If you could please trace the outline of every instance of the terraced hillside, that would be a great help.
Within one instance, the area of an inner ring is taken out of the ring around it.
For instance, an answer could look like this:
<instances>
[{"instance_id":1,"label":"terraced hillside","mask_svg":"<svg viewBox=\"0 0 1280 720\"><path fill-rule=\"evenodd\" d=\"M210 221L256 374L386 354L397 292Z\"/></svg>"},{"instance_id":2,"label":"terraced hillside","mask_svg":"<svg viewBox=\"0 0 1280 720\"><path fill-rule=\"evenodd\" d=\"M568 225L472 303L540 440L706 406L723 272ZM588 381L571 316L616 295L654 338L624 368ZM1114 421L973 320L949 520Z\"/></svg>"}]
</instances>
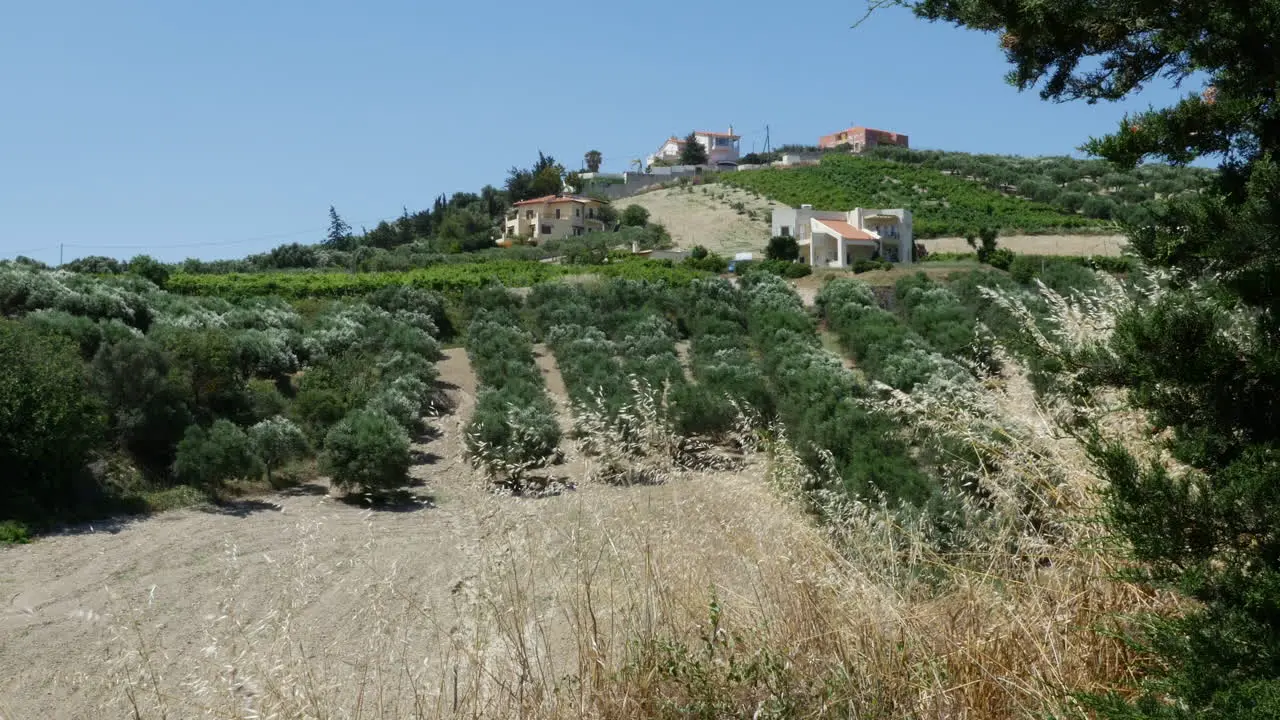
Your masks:
<instances>
[{"instance_id":1,"label":"terraced hillside","mask_svg":"<svg viewBox=\"0 0 1280 720\"><path fill-rule=\"evenodd\" d=\"M905 207L913 209L916 236L923 238L962 236L984 226L994 226L1007 234L1027 234L1107 231L1109 224L1104 221L1066 212L1052 206L1001 193L976 183L929 168L882 160L842 155L827 155L818 166L783 169L750 170L723 174L719 180L723 184L751 191L790 206L810 204L820 208L884 207Z\"/></svg>"},{"instance_id":2,"label":"terraced hillside","mask_svg":"<svg viewBox=\"0 0 1280 720\"><path fill-rule=\"evenodd\" d=\"M1197 192L1215 173L1205 168L1174 166L1156 163L1143 165L1131 170L1122 170L1102 160L1084 160L1062 156L1028 157L883 147L866 152L869 157L938 171L979 184L989 189L1044 203L1068 213L1079 213L1091 218L1142 222L1154 204L1176 196Z\"/></svg>"}]
</instances>

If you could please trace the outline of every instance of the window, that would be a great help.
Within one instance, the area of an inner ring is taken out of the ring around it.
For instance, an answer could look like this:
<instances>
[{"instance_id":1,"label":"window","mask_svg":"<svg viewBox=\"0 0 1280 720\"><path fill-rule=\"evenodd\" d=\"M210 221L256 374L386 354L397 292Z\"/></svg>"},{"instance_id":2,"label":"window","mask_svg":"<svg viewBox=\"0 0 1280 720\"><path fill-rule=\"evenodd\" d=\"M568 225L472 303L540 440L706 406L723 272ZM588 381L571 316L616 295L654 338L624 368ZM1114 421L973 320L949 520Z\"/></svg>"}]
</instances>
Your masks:
<instances>
[{"instance_id":1,"label":"window","mask_svg":"<svg viewBox=\"0 0 1280 720\"><path fill-rule=\"evenodd\" d=\"M581 215L581 210L580 208L576 208L575 207L574 212L575 217L580 217Z\"/></svg>"},{"instance_id":2,"label":"window","mask_svg":"<svg viewBox=\"0 0 1280 720\"><path fill-rule=\"evenodd\" d=\"M529 210L527 211L526 212L526 219L533 219L534 215L534 211L530 210Z\"/></svg>"},{"instance_id":3,"label":"window","mask_svg":"<svg viewBox=\"0 0 1280 720\"><path fill-rule=\"evenodd\" d=\"M546 235L551 234L552 230L552 226L548 225L541 225L541 234Z\"/></svg>"},{"instance_id":4,"label":"window","mask_svg":"<svg viewBox=\"0 0 1280 720\"><path fill-rule=\"evenodd\" d=\"M576 227L574 228L573 229L573 233L576 237L577 236L583 235L584 231L585 230L581 227Z\"/></svg>"},{"instance_id":5,"label":"window","mask_svg":"<svg viewBox=\"0 0 1280 720\"><path fill-rule=\"evenodd\" d=\"M780 227L780 237L791 237L791 230L790 226L784 226L786 225Z\"/></svg>"},{"instance_id":6,"label":"window","mask_svg":"<svg viewBox=\"0 0 1280 720\"><path fill-rule=\"evenodd\" d=\"M555 208L555 218L560 220L561 216L561 209L557 208L556 210Z\"/></svg>"},{"instance_id":7,"label":"window","mask_svg":"<svg viewBox=\"0 0 1280 720\"><path fill-rule=\"evenodd\" d=\"M594 219L595 217L595 208L588 208L588 218Z\"/></svg>"}]
</instances>

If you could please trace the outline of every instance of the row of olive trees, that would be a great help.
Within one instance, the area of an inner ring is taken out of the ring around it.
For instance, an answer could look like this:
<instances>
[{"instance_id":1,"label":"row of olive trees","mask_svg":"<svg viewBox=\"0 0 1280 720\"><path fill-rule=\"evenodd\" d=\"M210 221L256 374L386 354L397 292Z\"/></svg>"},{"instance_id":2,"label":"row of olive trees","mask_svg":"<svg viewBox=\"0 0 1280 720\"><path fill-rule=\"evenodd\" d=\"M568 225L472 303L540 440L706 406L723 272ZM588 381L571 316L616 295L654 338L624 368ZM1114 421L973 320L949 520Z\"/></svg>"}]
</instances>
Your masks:
<instances>
[{"instance_id":1,"label":"row of olive trees","mask_svg":"<svg viewBox=\"0 0 1280 720\"><path fill-rule=\"evenodd\" d=\"M579 416L588 409L593 417L619 423L635 398L637 384L669 395L663 412L674 412L676 399L686 394L686 384L675 346L678 330L666 316L674 304L675 291L664 284L613 278L595 286L552 284L536 287L529 297L535 325L554 352L572 402Z\"/></svg>"},{"instance_id":2,"label":"row of olive trees","mask_svg":"<svg viewBox=\"0 0 1280 720\"><path fill-rule=\"evenodd\" d=\"M688 332L690 369L695 381L687 397L681 398L680 429L684 434L719 434L734 429L739 413L747 412L762 420L770 418L775 410L772 395L765 377L752 354L747 332L747 316L741 294L724 278L710 278L693 281L682 296L681 318Z\"/></svg>"},{"instance_id":3,"label":"row of olive trees","mask_svg":"<svg viewBox=\"0 0 1280 720\"><path fill-rule=\"evenodd\" d=\"M917 466L900 434L900 428L893 418L870 410L861 400L868 391L818 340L816 320L804 307L799 297L785 281L769 273L753 273L743 278L743 303L748 313L748 330L773 391L778 418L783 422L803 460L821 478L838 478L840 487L831 488L859 498L884 498L890 502L926 506L936 494L936 484Z\"/></svg>"},{"instance_id":4,"label":"row of olive trees","mask_svg":"<svg viewBox=\"0 0 1280 720\"><path fill-rule=\"evenodd\" d=\"M6 441L0 441L0 465L24 469L8 476L12 518L42 523L138 508L149 490L186 485L214 495L226 481L262 477L274 481L281 466L319 450L322 464L340 488L374 488L402 481L408 457L408 436L432 397L438 347L432 314L440 310L438 296L401 288L364 302L338 302L309 322L283 301L266 298L239 301L175 296L136 276L104 277L8 265L0 270L0 307L8 317L4 339L7 361L0 369L6 399L0 406ZM122 458L135 481L108 475ZM365 452L379 445L394 451ZM49 412L49 422L31 421Z\"/></svg>"},{"instance_id":5,"label":"row of olive trees","mask_svg":"<svg viewBox=\"0 0 1280 720\"><path fill-rule=\"evenodd\" d=\"M523 326L520 301L499 285L471 295L467 303L474 308L466 334L466 349L480 389L473 415L465 430L465 442L472 461L505 482L518 483L524 470L551 462L557 456L561 435L556 409L537 365L531 335Z\"/></svg>"}]
</instances>

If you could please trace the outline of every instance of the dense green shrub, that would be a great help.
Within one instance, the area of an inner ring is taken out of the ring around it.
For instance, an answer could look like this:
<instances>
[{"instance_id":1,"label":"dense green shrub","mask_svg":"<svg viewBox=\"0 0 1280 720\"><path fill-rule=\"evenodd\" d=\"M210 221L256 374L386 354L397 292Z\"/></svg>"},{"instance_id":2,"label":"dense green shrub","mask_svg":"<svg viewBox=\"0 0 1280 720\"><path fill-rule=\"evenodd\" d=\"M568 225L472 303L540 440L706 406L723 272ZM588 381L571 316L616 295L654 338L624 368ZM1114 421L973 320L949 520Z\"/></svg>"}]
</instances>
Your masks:
<instances>
[{"instance_id":1,"label":"dense green shrub","mask_svg":"<svg viewBox=\"0 0 1280 720\"><path fill-rule=\"evenodd\" d=\"M100 410L88 391L84 369L77 347L65 338L49 335L16 322L0 319L0 493L4 497L0 518L41 520L57 512L72 510L93 500L93 485L86 480L85 467L89 452L101 439Z\"/></svg>"},{"instance_id":2,"label":"dense green shrub","mask_svg":"<svg viewBox=\"0 0 1280 720\"><path fill-rule=\"evenodd\" d=\"M173 462L177 444L187 427L195 420L184 392L172 370L168 356L158 344L145 337L130 337L101 347L91 362L92 387L103 402L110 434L119 447L129 453L139 465L155 474L165 475Z\"/></svg>"},{"instance_id":3,"label":"dense green shrub","mask_svg":"<svg viewBox=\"0 0 1280 720\"><path fill-rule=\"evenodd\" d=\"M753 272L767 272L788 279L795 279L812 275L812 269L809 265L797 262L778 260L765 260L763 261L736 261L734 272L738 275L743 275Z\"/></svg>"},{"instance_id":4,"label":"dense green shrub","mask_svg":"<svg viewBox=\"0 0 1280 720\"><path fill-rule=\"evenodd\" d=\"M631 204L623 209L621 216L621 221L624 226L639 227L645 226L648 223L650 215L649 211L640 205Z\"/></svg>"},{"instance_id":5,"label":"dense green shrub","mask_svg":"<svg viewBox=\"0 0 1280 720\"><path fill-rule=\"evenodd\" d=\"M218 419L208 429L197 424L188 427L176 450L173 471L174 476L179 482L200 488L213 490L229 480L255 478L262 470L262 464L255 452L249 437L240 427L225 419Z\"/></svg>"},{"instance_id":6,"label":"dense green shrub","mask_svg":"<svg viewBox=\"0 0 1280 720\"><path fill-rule=\"evenodd\" d=\"M287 418L277 416L263 420L248 428L247 435L254 453L264 468L268 483L273 482L273 472L288 462L306 455L309 449L305 436L301 429Z\"/></svg>"},{"instance_id":7,"label":"dense green shrub","mask_svg":"<svg viewBox=\"0 0 1280 720\"><path fill-rule=\"evenodd\" d=\"M677 428L683 434L714 434L728 431L734 426L739 409L754 413L763 421L774 413L773 399L766 380L752 355L748 339L744 295L723 279L708 279L693 283L683 296L682 319L690 335L689 356L692 376L697 381L682 388L674 401L677 412Z\"/></svg>"},{"instance_id":8,"label":"dense green shrub","mask_svg":"<svg viewBox=\"0 0 1280 720\"><path fill-rule=\"evenodd\" d=\"M840 490L859 498L885 497L889 502L928 505L937 489L913 462L892 418L871 412L857 400L866 394L853 375L823 349L817 337L815 324L792 289L782 280L768 273L755 273L741 280L746 290L749 330L773 389L779 415L806 463L824 478L827 456L841 479Z\"/></svg>"},{"instance_id":9,"label":"dense green shrub","mask_svg":"<svg viewBox=\"0 0 1280 720\"><path fill-rule=\"evenodd\" d=\"M333 485L349 493L359 491L371 494L383 493L404 485L411 462L409 436L396 420L383 411L363 409L350 413L328 431L320 458L321 470L329 475Z\"/></svg>"},{"instance_id":10,"label":"dense green shrub","mask_svg":"<svg viewBox=\"0 0 1280 720\"><path fill-rule=\"evenodd\" d=\"M789 236L774 236L769 241L766 250L766 256L768 260L789 261L795 261L799 259L799 246L796 238Z\"/></svg>"},{"instance_id":11,"label":"dense green shrub","mask_svg":"<svg viewBox=\"0 0 1280 720\"><path fill-rule=\"evenodd\" d=\"M473 459L493 470L507 470L547 462L557 450L561 433L554 404L547 393L534 356L532 338L523 328L516 310L519 301L503 290L490 294L490 304L477 310L467 330L466 348L481 389L473 416L465 430L467 448Z\"/></svg>"},{"instance_id":12,"label":"dense green shrub","mask_svg":"<svg viewBox=\"0 0 1280 720\"><path fill-rule=\"evenodd\" d=\"M990 364L989 347L977 337L977 317L975 311L966 305L949 289L936 283L922 272L901 279L894 285L898 311L908 327L920 335L934 349L946 357L967 359Z\"/></svg>"},{"instance_id":13,"label":"dense green shrub","mask_svg":"<svg viewBox=\"0 0 1280 720\"><path fill-rule=\"evenodd\" d=\"M960 380L968 376L964 368L938 355L928 343L891 313L880 308L870 287L859 281L848 279L836 279L827 283L818 294L816 303L831 330L835 332L845 350L852 355L867 375L896 389L909 392L917 386L936 378Z\"/></svg>"}]
</instances>

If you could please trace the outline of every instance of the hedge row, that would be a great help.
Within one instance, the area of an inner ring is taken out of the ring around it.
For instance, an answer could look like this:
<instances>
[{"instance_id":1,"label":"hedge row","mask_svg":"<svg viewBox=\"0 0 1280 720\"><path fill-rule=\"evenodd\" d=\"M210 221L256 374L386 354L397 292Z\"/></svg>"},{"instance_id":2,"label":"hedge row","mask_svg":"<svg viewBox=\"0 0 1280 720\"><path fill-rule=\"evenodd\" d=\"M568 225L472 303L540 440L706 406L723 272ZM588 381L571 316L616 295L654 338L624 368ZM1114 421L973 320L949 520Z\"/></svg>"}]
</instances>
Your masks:
<instances>
[{"instance_id":1,"label":"hedge row","mask_svg":"<svg viewBox=\"0 0 1280 720\"><path fill-rule=\"evenodd\" d=\"M840 278L827 283L818 294L816 303L830 330L836 334L843 349L850 354L869 377L897 389L908 392L934 378L965 379L969 374L964 368L936 353L926 340L904 324L893 314L879 307L872 289L861 281Z\"/></svg>"},{"instance_id":2,"label":"hedge row","mask_svg":"<svg viewBox=\"0 0 1280 720\"><path fill-rule=\"evenodd\" d=\"M523 328L519 313L519 301L499 288L471 298L484 304L474 311L466 335L466 349L480 388L474 413L465 431L467 449L474 462L493 472L511 475L525 467L543 465L556 455L561 436L555 404L548 394L534 356L532 336Z\"/></svg>"},{"instance_id":3,"label":"hedge row","mask_svg":"<svg viewBox=\"0 0 1280 720\"><path fill-rule=\"evenodd\" d=\"M744 278L749 330L773 390L777 410L803 460L822 477L827 477L825 458L828 454L843 491L863 499L883 495L889 502L925 505L935 495L935 485L914 463L893 419L871 411L858 401L867 393L833 355L823 349L818 339L814 320L805 310L800 299L784 280L762 272Z\"/></svg>"},{"instance_id":4,"label":"hedge row","mask_svg":"<svg viewBox=\"0 0 1280 720\"><path fill-rule=\"evenodd\" d=\"M681 429L685 434L717 434L733 429L740 408L766 419L774 413L774 403L767 381L752 355L747 333L747 320L743 294L726 280L717 278L697 281L690 285L683 304L682 319L690 338L689 362L696 382L682 402Z\"/></svg>"},{"instance_id":5,"label":"hedge row","mask_svg":"<svg viewBox=\"0 0 1280 720\"><path fill-rule=\"evenodd\" d=\"M409 286L441 292L456 293L497 282L508 287L527 287L565 276L591 274L604 276L685 284L706 274L689 268L659 261L628 259L603 265L564 265L532 261L502 261L465 264L443 264L410 271L362 273L316 272L241 273L218 275L178 273L170 277L166 286L172 292L190 295L206 295L233 298L273 295L291 299L341 297L365 295L388 286Z\"/></svg>"}]
</instances>

